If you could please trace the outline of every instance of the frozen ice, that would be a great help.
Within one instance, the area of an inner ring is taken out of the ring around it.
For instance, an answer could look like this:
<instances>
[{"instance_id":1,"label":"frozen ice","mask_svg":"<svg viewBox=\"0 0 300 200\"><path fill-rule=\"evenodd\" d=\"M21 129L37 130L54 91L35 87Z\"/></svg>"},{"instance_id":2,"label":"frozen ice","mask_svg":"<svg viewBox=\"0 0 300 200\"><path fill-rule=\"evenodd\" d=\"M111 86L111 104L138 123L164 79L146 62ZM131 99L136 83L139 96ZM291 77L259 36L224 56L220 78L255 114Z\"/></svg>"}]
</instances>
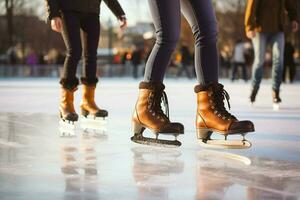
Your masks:
<instances>
[{"instance_id":1,"label":"frozen ice","mask_svg":"<svg viewBox=\"0 0 300 200\"><path fill-rule=\"evenodd\" d=\"M264 81L261 87L255 104L251 107L248 97L251 85L241 82L232 82L221 80L231 97L232 112L241 119L253 120L256 129L255 133L249 133L246 138L254 145L248 150L210 150L201 148L196 139L196 134L194 125L196 104L196 97L193 91L195 80L177 79L167 79L165 83L170 105L171 120L182 122L185 126L185 133L177 138L184 144L179 148L164 148L143 146L131 142L131 116L138 92L138 81L124 78L102 79L97 89L96 102L110 113L106 124L93 130L90 123L82 127L77 123L72 134L60 135L58 111L59 90L58 79L0 79L0 199L6 200L53 199L57 200L96 199L218 199L249 199L285 199L300 200L300 194L300 83L282 85L281 97L283 101L278 111L273 110L270 81ZM76 95L76 107L79 112L81 92L80 87Z\"/></svg>"}]
</instances>

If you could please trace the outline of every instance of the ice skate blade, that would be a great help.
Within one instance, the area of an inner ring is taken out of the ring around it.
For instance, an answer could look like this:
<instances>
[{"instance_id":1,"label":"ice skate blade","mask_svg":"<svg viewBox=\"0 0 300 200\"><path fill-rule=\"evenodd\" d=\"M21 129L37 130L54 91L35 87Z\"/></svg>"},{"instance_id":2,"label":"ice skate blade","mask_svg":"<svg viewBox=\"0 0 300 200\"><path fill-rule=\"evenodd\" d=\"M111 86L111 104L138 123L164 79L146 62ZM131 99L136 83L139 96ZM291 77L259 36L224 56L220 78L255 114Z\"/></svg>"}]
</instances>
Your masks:
<instances>
[{"instance_id":1,"label":"ice skate blade","mask_svg":"<svg viewBox=\"0 0 300 200\"><path fill-rule=\"evenodd\" d=\"M213 139L209 140L200 140L200 145L205 148L220 149L247 149L251 147L252 146L251 142L250 142L246 140L222 140Z\"/></svg>"},{"instance_id":2,"label":"ice skate blade","mask_svg":"<svg viewBox=\"0 0 300 200\"><path fill-rule=\"evenodd\" d=\"M80 120L81 122L95 124L93 123L97 124L106 125L108 123L106 118L100 117L86 116L88 117L82 116L81 116Z\"/></svg>"},{"instance_id":3,"label":"ice skate blade","mask_svg":"<svg viewBox=\"0 0 300 200\"><path fill-rule=\"evenodd\" d=\"M94 119L82 117L80 120L80 127L84 130L90 129L93 130L107 131L106 127L107 123L107 120L103 120L102 118L100 119Z\"/></svg>"},{"instance_id":4,"label":"ice skate blade","mask_svg":"<svg viewBox=\"0 0 300 200\"><path fill-rule=\"evenodd\" d=\"M146 145L154 146L165 147L172 148L181 146L181 142L180 142L176 140L166 140L150 138L141 136L142 135L135 135L131 137L131 140L136 143Z\"/></svg>"},{"instance_id":5,"label":"ice skate blade","mask_svg":"<svg viewBox=\"0 0 300 200\"><path fill-rule=\"evenodd\" d=\"M273 103L273 109L274 111L278 111L280 108L280 107L278 103Z\"/></svg>"}]
</instances>

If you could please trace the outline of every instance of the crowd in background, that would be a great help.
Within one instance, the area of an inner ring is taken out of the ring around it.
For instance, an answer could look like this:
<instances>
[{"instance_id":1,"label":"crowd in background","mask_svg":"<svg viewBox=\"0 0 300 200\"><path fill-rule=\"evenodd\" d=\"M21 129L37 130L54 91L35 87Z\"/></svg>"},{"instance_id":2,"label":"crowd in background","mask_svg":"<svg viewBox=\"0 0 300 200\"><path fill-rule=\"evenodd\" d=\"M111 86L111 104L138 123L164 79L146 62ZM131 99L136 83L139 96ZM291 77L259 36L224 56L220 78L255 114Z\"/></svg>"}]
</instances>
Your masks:
<instances>
[{"instance_id":1,"label":"crowd in background","mask_svg":"<svg viewBox=\"0 0 300 200\"><path fill-rule=\"evenodd\" d=\"M0 60L0 69L0 76L15 76L20 75L17 70L22 70L22 76L30 76L34 77L45 76L59 76L61 68L64 62L64 52L53 49L48 52L36 52L32 49L28 49L25 56L22 58L17 46L13 47L10 47L7 51L5 59ZM121 49L111 55L106 56L98 55L99 64L98 65L98 75L107 76L116 76L120 77L125 76L132 76L133 78L137 78L141 77L144 71L144 67L150 51L142 45L134 45L130 48L126 49ZM251 42L238 39L235 43L235 47L231 50L225 46L220 49L220 70L219 68L220 77L225 78L229 78L233 81L241 79L247 82L251 75L250 73L254 57L254 52ZM178 47L178 49L172 58L167 74L170 77L180 77L184 76L190 79L195 77L195 72L193 64L194 58L193 52L190 50L189 45L184 43ZM297 64L294 57L295 49L291 42L287 39L285 46L283 82L285 82L287 76L290 82L294 82L297 69ZM265 56L265 62L264 66L266 71L270 70L272 63L272 56L270 52L267 52ZM268 78L271 74L266 72L265 77ZM6 70L1 70L5 66Z\"/></svg>"}]
</instances>

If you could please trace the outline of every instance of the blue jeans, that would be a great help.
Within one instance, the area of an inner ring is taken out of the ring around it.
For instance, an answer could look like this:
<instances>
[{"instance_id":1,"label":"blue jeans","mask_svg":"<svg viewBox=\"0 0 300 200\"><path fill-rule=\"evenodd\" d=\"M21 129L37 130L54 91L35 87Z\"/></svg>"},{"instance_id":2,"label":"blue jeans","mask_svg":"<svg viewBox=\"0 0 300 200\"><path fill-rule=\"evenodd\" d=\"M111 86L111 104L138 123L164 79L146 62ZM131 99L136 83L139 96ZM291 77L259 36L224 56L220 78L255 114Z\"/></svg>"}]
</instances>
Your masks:
<instances>
[{"instance_id":1,"label":"blue jeans","mask_svg":"<svg viewBox=\"0 0 300 200\"><path fill-rule=\"evenodd\" d=\"M254 49L254 53L255 57L252 70L252 86L255 88L259 88L263 75L263 66L265 58L265 54L267 46L269 43L271 45L272 53L272 89L275 90L279 91L280 86L282 81L283 63L284 59L283 60L284 52L284 34L283 32L279 32L277 33L256 33L256 35L252 40L253 45Z\"/></svg>"},{"instance_id":2,"label":"blue jeans","mask_svg":"<svg viewBox=\"0 0 300 200\"><path fill-rule=\"evenodd\" d=\"M156 42L153 48L146 64L144 80L147 82L162 82L172 54L175 49L180 36L181 20L181 12L187 20L192 30L195 40L194 46L195 50L195 65L197 78L199 83L203 84L211 82L218 82L218 66L217 37L217 22L213 6L211 0L148 0L149 5L156 32Z\"/></svg>"}]
</instances>

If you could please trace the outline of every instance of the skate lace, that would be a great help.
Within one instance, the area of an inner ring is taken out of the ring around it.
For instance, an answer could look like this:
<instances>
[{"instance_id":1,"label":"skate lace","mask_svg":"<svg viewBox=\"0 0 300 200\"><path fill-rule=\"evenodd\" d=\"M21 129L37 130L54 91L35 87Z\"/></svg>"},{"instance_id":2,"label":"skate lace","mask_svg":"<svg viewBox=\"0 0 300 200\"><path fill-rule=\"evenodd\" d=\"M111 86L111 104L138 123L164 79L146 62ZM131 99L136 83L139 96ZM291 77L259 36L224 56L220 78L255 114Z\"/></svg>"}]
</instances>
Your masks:
<instances>
[{"instance_id":1,"label":"skate lace","mask_svg":"<svg viewBox=\"0 0 300 200\"><path fill-rule=\"evenodd\" d=\"M227 118L228 119L236 119L236 117L227 111L224 104L224 100L226 100L228 107L229 111L231 107L229 102L230 98L230 97L227 91L223 89L220 89L220 90L216 92L213 95L214 100L215 98L216 104L213 106L215 106L218 113L219 114L223 117Z\"/></svg>"},{"instance_id":2,"label":"skate lace","mask_svg":"<svg viewBox=\"0 0 300 200\"><path fill-rule=\"evenodd\" d=\"M151 106L156 113L162 117L167 120L169 120L169 108L168 99L166 93L164 91L160 91L158 92L154 92L153 95L152 105ZM165 110L165 113L163 110L161 106L161 102L165 103L164 104Z\"/></svg>"}]
</instances>

